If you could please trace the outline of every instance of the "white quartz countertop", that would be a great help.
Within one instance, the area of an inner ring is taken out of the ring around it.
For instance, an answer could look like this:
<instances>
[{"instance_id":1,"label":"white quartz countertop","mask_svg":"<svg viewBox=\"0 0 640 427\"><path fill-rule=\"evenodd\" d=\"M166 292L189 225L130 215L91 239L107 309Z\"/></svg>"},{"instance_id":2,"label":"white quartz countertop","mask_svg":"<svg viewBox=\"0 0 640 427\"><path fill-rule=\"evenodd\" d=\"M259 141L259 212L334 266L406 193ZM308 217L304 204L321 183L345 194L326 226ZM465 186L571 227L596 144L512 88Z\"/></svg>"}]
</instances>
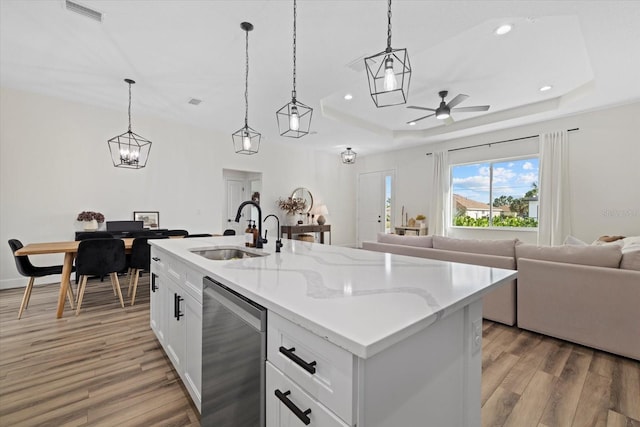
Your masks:
<instances>
[{"instance_id":1,"label":"white quartz countertop","mask_svg":"<svg viewBox=\"0 0 640 427\"><path fill-rule=\"evenodd\" d=\"M493 288L516 277L516 271L440 261L284 239L282 253L275 253L274 238L262 249L268 256L226 261L209 260L189 250L231 245L244 246L244 235L206 238L149 240L150 244L181 258L184 262L278 314L362 358L370 357L481 297Z\"/></svg>"}]
</instances>

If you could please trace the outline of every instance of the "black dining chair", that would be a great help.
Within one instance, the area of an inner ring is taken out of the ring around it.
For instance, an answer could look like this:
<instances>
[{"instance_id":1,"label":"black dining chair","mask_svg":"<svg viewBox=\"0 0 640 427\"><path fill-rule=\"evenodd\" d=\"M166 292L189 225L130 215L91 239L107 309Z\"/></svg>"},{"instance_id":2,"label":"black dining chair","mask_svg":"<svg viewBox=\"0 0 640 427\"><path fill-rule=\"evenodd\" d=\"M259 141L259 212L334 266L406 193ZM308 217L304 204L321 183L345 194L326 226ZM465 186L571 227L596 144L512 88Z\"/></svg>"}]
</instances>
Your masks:
<instances>
[{"instance_id":1,"label":"black dining chair","mask_svg":"<svg viewBox=\"0 0 640 427\"><path fill-rule=\"evenodd\" d=\"M190 234L184 237L187 238L191 238L208 237L213 237L213 235L212 234L202 233L200 234Z\"/></svg>"},{"instance_id":2,"label":"black dining chair","mask_svg":"<svg viewBox=\"0 0 640 427\"><path fill-rule=\"evenodd\" d=\"M131 305L134 305L135 301L139 277L142 271L149 271L151 259L150 254L151 247L148 243L148 240L153 239L164 239L169 238L166 236L155 236L151 237L143 237L134 239L131 251L131 258L129 264L129 282L127 296L131 296Z\"/></svg>"},{"instance_id":3,"label":"black dining chair","mask_svg":"<svg viewBox=\"0 0 640 427\"><path fill-rule=\"evenodd\" d=\"M236 233L234 229L225 229L223 233L224 236L230 236L236 235Z\"/></svg>"},{"instance_id":4,"label":"black dining chair","mask_svg":"<svg viewBox=\"0 0 640 427\"><path fill-rule=\"evenodd\" d=\"M172 230L168 230L162 234L169 237L176 236L181 236L185 237L189 235L189 232L186 230L179 229L176 229Z\"/></svg>"},{"instance_id":5,"label":"black dining chair","mask_svg":"<svg viewBox=\"0 0 640 427\"><path fill-rule=\"evenodd\" d=\"M129 233L127 237L133 238L148 237L161 236L165 233L163 231L153 230L143 230L139 231L133 231Z\"/></svg>"},{"instance_id":6,"label":"black dining chair","mask_svg":"<svg viewBox=\"0 0 640 427\"><path fill-rule=\"evenodd\" d=\"M35 279L38 277L43 277L51 275L62 274L63 265L45 266L34 266L30 261L28 256L16 256L15 252L23 247L23 244L17 239L9 239L8 243L12 251L18 272L25 277L29 277L29 281L26 287L19 310L18 319L20 319L24 311L28 306ZM74 302L73 292L70 285L67 289L67 295L72 309L74 309Z\"/></svg>"},{"instance_id":7,"label":"black dining chair","mask_svg":"<svg viewBox=\"0 0 640 427\"><path fill-rule=\"evenodd\" d=\"M109 274L114 292L119 298L121 305L124 309L124 305L117 273L126 269L125 246L124 241L120 239L107 239L91 239L80 241L78 248L76 259L76 268L80 276L76 314L79 314L89 276L101 276Z\"/></svg>"},{"instance_id":8,"label":"black dining chair","mask_svg":"<svg viewBox=\"0 0 640 427\"><path fill-rule=\"evenodd\" d=\"M85 232L77 234L75 240L80 241L89 239L106 238L114 238L114 235L112 233L103 231L95 231L93 232ZM79 275L76 271L75 280L76 284L80 283L79 282ZM101 277L101 281L103 281L105 277Z\"/></svg>"}]
</instances>

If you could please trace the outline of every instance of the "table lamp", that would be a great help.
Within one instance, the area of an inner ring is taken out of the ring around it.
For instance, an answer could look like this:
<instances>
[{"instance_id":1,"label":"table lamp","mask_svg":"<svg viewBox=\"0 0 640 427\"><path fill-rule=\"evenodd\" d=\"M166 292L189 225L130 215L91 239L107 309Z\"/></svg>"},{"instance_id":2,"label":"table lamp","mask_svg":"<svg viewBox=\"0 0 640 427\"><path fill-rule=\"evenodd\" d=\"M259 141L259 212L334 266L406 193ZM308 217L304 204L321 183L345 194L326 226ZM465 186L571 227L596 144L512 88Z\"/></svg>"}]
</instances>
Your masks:
<instances>
[{"instance_id":1,"label":"table lamp","mask_svg":"<svg viewBox=\"0 0 640 427\"><path fill-rule=\"evenodd\" d=\"M317 220L318 225L324 225L326 221L326 219L323 215L328 215L328 211L326 205L320 205L316 208Z\"/></svg>"}]
</instances>

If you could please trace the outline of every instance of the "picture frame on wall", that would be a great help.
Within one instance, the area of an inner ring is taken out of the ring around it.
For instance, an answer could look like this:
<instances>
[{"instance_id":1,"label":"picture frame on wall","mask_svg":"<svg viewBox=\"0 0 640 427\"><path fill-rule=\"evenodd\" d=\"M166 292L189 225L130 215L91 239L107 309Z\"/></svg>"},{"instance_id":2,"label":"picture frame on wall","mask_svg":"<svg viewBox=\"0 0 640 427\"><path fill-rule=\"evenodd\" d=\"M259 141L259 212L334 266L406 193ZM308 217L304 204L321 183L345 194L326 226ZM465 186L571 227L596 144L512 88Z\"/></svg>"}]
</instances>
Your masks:
<instances>
[{"instance_id":1,"label":"picture frame on wall","mask_svg":"<svg viewBox=\"0 0 640 427\"><path fill-rule=\"evenodd\" d=\"M155 230L159 229L159 211L133 211L133 219L136 221L143 221L143 227L151 230Z\"/></svg>"}]
</instances>

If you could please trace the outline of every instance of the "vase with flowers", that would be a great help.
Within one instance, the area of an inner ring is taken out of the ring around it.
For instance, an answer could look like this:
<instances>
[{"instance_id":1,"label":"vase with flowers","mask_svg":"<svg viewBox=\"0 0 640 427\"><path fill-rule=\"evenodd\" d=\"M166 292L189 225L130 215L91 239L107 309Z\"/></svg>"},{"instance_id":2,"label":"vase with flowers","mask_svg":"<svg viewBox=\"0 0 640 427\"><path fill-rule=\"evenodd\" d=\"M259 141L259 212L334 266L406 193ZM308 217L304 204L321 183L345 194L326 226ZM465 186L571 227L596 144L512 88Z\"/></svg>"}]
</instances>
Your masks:
<instances>
[{"instance_id":1,"label":"vase with flowers","mask_svg":"<svg viewBox=\"0 0 640 427\"><path fill-rule=\"evenodd\" d=\"M81 211L77 217L77 221L81 221L83 224L83 229L86 231L96 231L98 228L98 224L102 223L106 220L103 214L99 212L87 211Z\"/></svg>"},{"instance_id":2,"label":"vase with flowers","mask_svg":"<svg viewBox=\"0 0 640 427\"><path fill-rule=\"evenodd\" d=\"M289 225L296 225L296 214L300 213L306 209L306 200L299 198L293 197L289 197L285 199L280 198L277 202L278 205L281 210L285 211L286 215L286 220L285 222Z\"/></svg>"}]
</instances>

